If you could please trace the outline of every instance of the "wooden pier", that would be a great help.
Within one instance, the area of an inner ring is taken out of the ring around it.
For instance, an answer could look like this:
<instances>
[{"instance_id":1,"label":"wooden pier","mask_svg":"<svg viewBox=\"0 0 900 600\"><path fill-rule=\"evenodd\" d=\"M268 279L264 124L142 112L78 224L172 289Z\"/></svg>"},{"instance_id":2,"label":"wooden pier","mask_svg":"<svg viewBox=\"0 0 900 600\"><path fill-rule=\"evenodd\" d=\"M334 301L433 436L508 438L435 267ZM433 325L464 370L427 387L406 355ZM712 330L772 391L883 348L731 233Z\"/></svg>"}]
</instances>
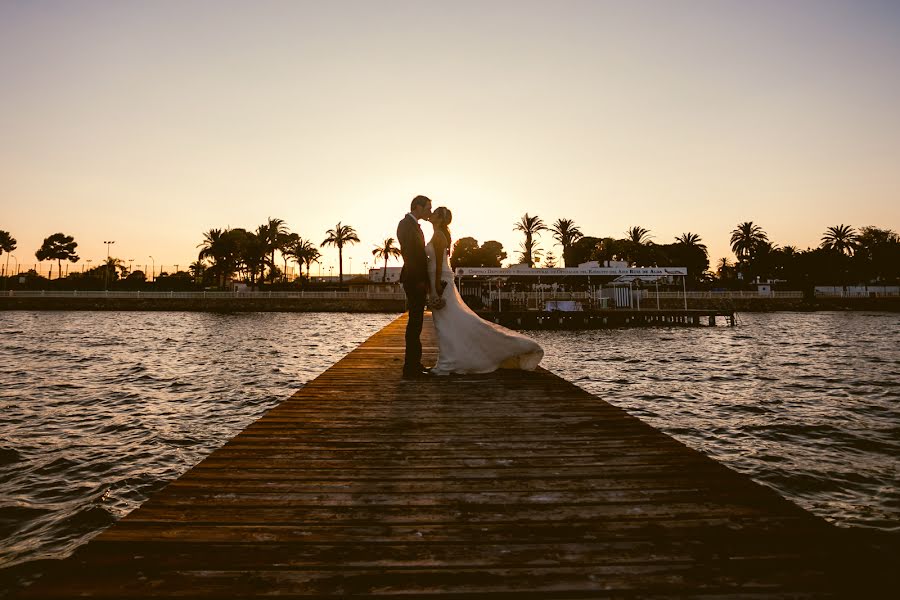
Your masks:
<instances>
[{"instance_id":1,"label":"wooden pier","mask_svg":"<svg viewBox=\"0 0 900 600\"><path fill-rule=\"evenodd\" d=\"M217 598L340 596L416 596L532 598L626 597L631 598L828 598L858 589L845 560L849 553L838 530L777 495L546 370L404 381L400 379L405 317L399 318L74 554L22 594L29 598L143 598L152 597ZM433 330L426 319L426 362L436 354Z\"/></svg>"}]
</instances>

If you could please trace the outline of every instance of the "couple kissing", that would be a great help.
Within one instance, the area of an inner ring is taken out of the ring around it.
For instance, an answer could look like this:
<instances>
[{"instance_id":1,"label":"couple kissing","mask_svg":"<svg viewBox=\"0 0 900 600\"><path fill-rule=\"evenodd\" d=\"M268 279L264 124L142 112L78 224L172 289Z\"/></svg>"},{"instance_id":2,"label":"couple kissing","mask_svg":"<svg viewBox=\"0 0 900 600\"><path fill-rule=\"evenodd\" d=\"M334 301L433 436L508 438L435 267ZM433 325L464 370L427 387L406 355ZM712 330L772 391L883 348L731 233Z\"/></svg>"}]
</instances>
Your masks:
<instances>
[{"instance_id":1,"label":"couple kissing","mask_svg":"<svg viewBox=\"0 0 900 600\"><path fill-rule=\"evenodd\" d=\"M398 224L397 235L403 260L400 278L406 296L409 315L405 338L405 355L402 375L404 379L459 374L490 373L500 368L531 370L536 368L543 356L543 350L535 341L523 335L482 319L464 303L455 285L449 258L452 239L449 227L452 220L452 212L444 206L432 210L432 202L428 197L420 195L411 200L410 211ZM438 361L431 369L421 364L422 348L420 340L426 305L430 306L438 340ZM424 219L432 223L434 232L427 244L418 221Z\"/></svg>"}]
</instances>

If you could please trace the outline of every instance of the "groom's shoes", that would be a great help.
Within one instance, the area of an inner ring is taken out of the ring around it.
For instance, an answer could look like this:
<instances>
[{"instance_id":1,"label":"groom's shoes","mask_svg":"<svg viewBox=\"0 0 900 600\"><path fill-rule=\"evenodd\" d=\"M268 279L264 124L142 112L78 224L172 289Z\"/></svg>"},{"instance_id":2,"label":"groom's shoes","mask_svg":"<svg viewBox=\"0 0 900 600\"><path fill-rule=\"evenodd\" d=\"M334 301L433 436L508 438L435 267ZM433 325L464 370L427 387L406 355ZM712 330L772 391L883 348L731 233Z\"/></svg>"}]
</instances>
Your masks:
<instances>
[{"instance_id":1,"label":"groom's shoes","mask_svg":"<svg viewBox=\"0 0 900 600\"><path fill-rule=\"evenodd\" d=\"M432 375L431 368L425 367L420 364L420 366L409 369L404 368L402 375L402 379L412 379L423 378L428 377Z\"/></svg>"}]
</instances>

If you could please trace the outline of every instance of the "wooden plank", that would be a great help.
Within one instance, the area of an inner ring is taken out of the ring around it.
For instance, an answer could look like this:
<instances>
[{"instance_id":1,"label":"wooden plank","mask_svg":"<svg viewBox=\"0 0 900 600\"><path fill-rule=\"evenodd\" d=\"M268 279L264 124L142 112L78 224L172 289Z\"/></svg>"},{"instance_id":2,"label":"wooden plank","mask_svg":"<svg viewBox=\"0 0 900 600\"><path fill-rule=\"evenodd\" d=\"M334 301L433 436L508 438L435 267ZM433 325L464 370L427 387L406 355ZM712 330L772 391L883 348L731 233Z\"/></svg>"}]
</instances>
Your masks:
<instances>
[{"instance_id":1,"label":"wooden plank","mask_svg":"<svg viewBox=\"0 0 900 600\"><path fill-rule=\"evenodd\" d=\"M851 590L858 581L846 567L847 545L839 531L761 486L676 441L626 413L545 370L401 381L405 318L399 318L82 548L22 595L29 598L118 598L177 597L194 598L369 596L441 596L449 598L551 598L608 597L800 598L831 597ZM435 335L430 322L423 333L427 361L436 358Z\"/></svg>"}]
</instances>

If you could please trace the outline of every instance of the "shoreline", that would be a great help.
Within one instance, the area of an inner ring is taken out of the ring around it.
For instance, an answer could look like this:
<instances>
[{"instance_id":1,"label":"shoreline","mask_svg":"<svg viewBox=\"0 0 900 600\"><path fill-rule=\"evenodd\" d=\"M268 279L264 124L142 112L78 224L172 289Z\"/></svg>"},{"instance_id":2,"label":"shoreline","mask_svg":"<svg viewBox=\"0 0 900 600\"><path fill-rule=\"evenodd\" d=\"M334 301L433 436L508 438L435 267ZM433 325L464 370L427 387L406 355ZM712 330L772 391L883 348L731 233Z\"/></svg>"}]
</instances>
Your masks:
<instances>
[{"instance_id":1,"label":"shoreline","mask_svg":"<svg viewBox=\"0 0 900 600\"><path fill-rule=\"evenodd\" d=\"M152 311L205 312L340 312L363 313L401 313L406 311L405 300L394 298L218 298L166 298L28 297L16 297L0 296L0 311ZM724 310L738 312L775 312L860 311L900 312L900 297L844 298L760 298L710 299L688 299L688 310ZM668 311L685 309L683 299L661 299L659 310ZM653 313L658 309L655 305L642 307L641 312ZM614 313L616 309L609 309L606 314Z\"/></svg>"}]
</instances>

